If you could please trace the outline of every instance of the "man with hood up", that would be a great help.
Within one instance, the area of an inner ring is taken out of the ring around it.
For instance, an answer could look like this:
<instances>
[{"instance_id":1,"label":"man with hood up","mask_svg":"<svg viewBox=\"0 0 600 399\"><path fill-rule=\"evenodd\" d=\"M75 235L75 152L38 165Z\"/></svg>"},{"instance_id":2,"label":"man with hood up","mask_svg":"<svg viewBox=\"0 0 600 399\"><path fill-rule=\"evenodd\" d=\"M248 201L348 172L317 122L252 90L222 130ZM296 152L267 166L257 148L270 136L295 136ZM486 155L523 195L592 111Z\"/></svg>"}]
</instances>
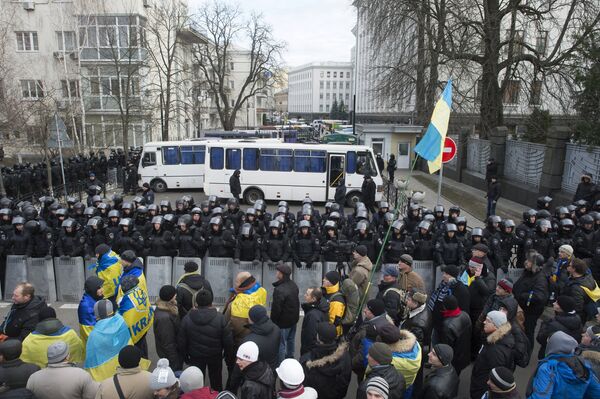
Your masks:
<instances>
[{"instance_id":1,"label":"man with hood up","mask_svg":"<svg viewBox=\"0 0 600 399\"><path fill-rule=\"evenodd\" d=\"M86 344L88 336L93 329L96 323L96 318L94 314L94 306L99 300L103 299L103 280L96 276L91 276L86 279L84 286L84 293L81 299L78 309L78 315L80 335L84 345Z\"/></svg>"},{"instance_id":2,"label":"man with hood up","mask_svg":"<svg viewBox=\"0 0 600 399\"><path fill-rule=\"evenodd\" d=\"M576 192L573 198L573 202L575 202L582 199L588 202L594 202L596 196L598 191L598 185L594 184L592 178L592 174L586 171L584 171L581 176L581 180L577 187Z\"/></svg>"}]
</instances>

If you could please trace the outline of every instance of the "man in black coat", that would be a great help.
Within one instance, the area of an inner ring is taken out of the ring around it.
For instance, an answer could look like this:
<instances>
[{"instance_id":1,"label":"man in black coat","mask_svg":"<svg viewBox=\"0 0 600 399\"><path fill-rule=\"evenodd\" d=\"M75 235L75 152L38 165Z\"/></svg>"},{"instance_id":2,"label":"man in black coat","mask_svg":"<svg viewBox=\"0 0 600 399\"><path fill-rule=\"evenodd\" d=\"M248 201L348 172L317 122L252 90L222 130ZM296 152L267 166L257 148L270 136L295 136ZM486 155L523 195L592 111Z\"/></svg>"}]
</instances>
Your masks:
<instances>
[{"instance_id":1,"label":"man in black coat","mask_svg":"<svg viewBox=\"0 0 600 399\"><path fill-rule=\"evenodd\" d=\"M39 312L48 305L44 301L41 297L35 295L35 290L32 284L26 283L20 283L15 288L13 292L12 299L13 304L0 328L0 332L10 338L16 338L22 341L34 330L39 318Z\"/></svg>"},{"instance_id":2,"label":"man in black coat","mask_svg":"<svg viewBox=\"0 0 600 399\"><path fill-rule=\"evenodd\" d=\"M198 272L199 267L197 263L189 260L184 266L184 273L176 284L178 311L180 319L183 320L184 316L191 310L194 305L194 295L201 290L204 289L208 291L213 295L212 289L209 282Z\"/></svg>"},{"instance_id":3,"label":"man in black coat","mask_svg":"<svg viewBox=\"0 0 600 399\"><path fill-rule=\"evenodd\" d=\"M159 358L167 358L172 369L176 371L183 370L183 361L177 350L177 337L180 324L176 299L176 288L170 285L166 285L161 287L155 309L153 327L155 338L155 346Z\"/></svg>"},{"instance_id":4,"label":"man in black coat","mask_svg":"<svg viewBox=\"0 0 600 399\"><path fill-rule=\"evenodd\" d=\"M426 293L425 293L413 288L408 293L406 301L408 316L401 324L401 328L409 331L415 335L421 347L428 346L430 342L432 327L432 316L431 311L426 307L427 297Z\"/></svg>"},{"instance_id":5,"label":"man in black coat","mask_svg":"<svg viewBox=\"0 0 600 399\"><path fill-rule=\"evenodd\" d=\"M597 196L599 190L597 185L592 182L592 174L584 170L581 177L581 181L578 185L575 194L573 198L573 202L575 202L582 199L590 203L594 202Z\"/></svg>"},{"instance_id":6,"label":"man in black coat","mask_svg":"<svg viewBox=\"0 0 600 399\"><path fill-rule=\"evenodd\" d=\"M245 399L257 399L272 398L275 388L275 376L272 370L265 361L259 359L260 354L260 350L256 343L251 341L241 344L237 352L237 358L236 362L237 368L240 372L243 378L243 382L241 386L241 392L239 397Z\"/></svg>"},{"instance_id":7,"label":"man in black coat","mask_svg":"<svg viewBox=\"0 0 600 399\"><path fill-rule=\"evenodd\" d=\"M241 189L240 174L241 174L240 170L235 170L229 180L230 190L231 193L233 197L239 201L240 199Z\"/></svg>"},{"instance_id":8,"label":"man in black coat","mask_svg":"<svg viewBox=\"0 0 600 399\"><path fill-rule=\"evenodd\" d=\"M376 213L374 206L375 202L376 186L371 176L365 174L363 183L361 187L362 195L362 200L366 207L372 215Z\"/></svg>"},{"instance_id":9,"label":"man in black coat","mask_svg":"<svg viewBox=\"0 0 600 399\"><path fill-rule=\"evenodd\" d=\"M553 308L555 312L555 316L548 320L543 321L538 332L536 339L540 345L540 349L538 353L538 359L543 359L546 355L546 345L549 338L557 331L563 331L575 339L579 343L581 339L582 323L580 318L575 310L576 303L572 297L565 295L561 295L553 304Z\"/></svg>"},{"instance_id":10,"label":"man in black coat","mask_svg":"<svg viewBox=\"0 0 600 399\"><path fill-rule=\"evenodd\" d=\"M500 183L494 174L490 179L486 196L487 200L487 208L486 217L496 214L496 206L499 199L501 195L501 187Z\"/></svg>"},{"instance_id":11,"label":"man in black coat","mask_svg":"<svg viewBox=\"0 0 600 399\"><path fill-rule=\"evenodd\" d=\"M257 344L260 352L259 359L265 361L274 371L278 364L278 358L280 343L280 330L278 326L274 324L272 320L268 317L266 308L261 305L254 305L249 311L248 316L250 333L244 338L242 342L246 342L251 341Z\"/></svg>"},{"instance_id":12,"label":"man in black coat","mask_svg":"<svg viewBox=\"0 0 600 399\"><path fill-rule=\"evenodd\" d=\"M498 165L494 158L490 158L487 163L486 166L486 174L485 179L488 184L488 186L491 181L491 176L497 176L498 172Z\"/></svg>"},{"instance_id":13,"label":"man in black coat","mask_svg":"<svg viewBox=\"0 0 600 399\"><path fill-rule=\"evenodd\" d=\"M444 344L438 344L433 346L428 356L429 363L432 367L432 372L426 376L421 397L429 399L448 399L455 398L458 392L459 378L452 364L454 353L453 349L449 346Z\"/></svg>"},{"instance_id":14,"label":"man in black coat","mask_svg":"<svg viewBox=\"0 0 600 399\"><path fill-rule=\"evenodd\" d=\"M301 305L304 312L304 316L301 331L301 345L300 350L301 356L312 350L315 346L317 342L317 333L316 328L319 323L324 322L328 322L329 314L329 303L323 296L321 289L318 287L309 287L304 295L305 302Z\"/></svg>"},{"instance_id":15,"label":"man in black coat","mask_svg":"<svg viewBox=\"0 0 600 399\"><path fill-rule=\"evenodd\" d=\"M467 314L459 308L457 299L451 295L443 299L444 310L442 311L443 323L441 334L433 342L433 344L441 343L451 346L455 354L451 363L459 376L462 370L469 365L471 358L471 333L472 331L471 320L468 314Z\"/></svg>"},{"instance_id":16,"label":"man in black coat","mask_svg":"<svg viewBox=\"0 0 600 399\"><path fill-rule=\"evenodd\" d=\"M290 279L291 271L291 267L285 264L278 264L276 267L276 275L277 281L273 283L274 289L272 297L273 299L271 310L271 319L279 328L281 333L278 360L278 364L282 362L285 358L294 358L294 348L295 344L296 328L299 318L300 305L299 300L299 289L295 282Z\"/></svg>"},{"instance_id":17,"label":"man in black coat","mask_svg":"<svg viewBox=\"0 0 600 399\"><path fill-rule=\"evenodd\" d=\"M222 391L222 364L224 358L228 368L232 369L235 359L232 331L223 315L212 306L213 293L205 288L197 292L195 298L197 308L190 310L182 320L177 340L178 350L186 364L198 367L204 374L207 366L212 390Z\"/></svg>"},{"instance_id":18,"label":"man in black coat","mask_svg":"<svg viewBox=\"0 0 600 399\"><path fill-rule=\"evenodd\" d=\"M398 372L392 363L392 352L389 346L382 342L376 342L369 348L367 357L370 370L365 379L360 384L357 390L356 399L367 399L366 388L368 381L375 377L381 377L386 381L389 387L389 399L403 399L406 387L406 383L402 374Z\"/></svg>"},{"instance_id":19,"label":"man in black coat","mask_svg":"<svg viewBox=\"0 0 600 399\"><path fill-rule=\"evenodd\" d=\"M22 351L22 342L16 339L8 339L0 344L0 383L8 388L8 392L26 388L27 382L31 375L40 369L37 365L23 362L20 358ZM22 397L16 395L13 397Z\"/></svg>"}]
</instances>

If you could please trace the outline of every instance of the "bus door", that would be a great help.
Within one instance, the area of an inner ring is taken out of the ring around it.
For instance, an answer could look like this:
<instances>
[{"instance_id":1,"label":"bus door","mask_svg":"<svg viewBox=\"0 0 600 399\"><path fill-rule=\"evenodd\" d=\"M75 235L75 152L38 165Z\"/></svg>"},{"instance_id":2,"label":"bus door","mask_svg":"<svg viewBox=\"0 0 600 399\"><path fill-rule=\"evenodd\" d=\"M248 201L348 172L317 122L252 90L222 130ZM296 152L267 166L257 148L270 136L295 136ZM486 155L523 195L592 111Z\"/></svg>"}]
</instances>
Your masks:
<instances>
[{"instance_id":1,"label":"bus door","mask_svg":"<svg viewBox=\"0 0 600 399\"><path fill-rule=\"evenodd\" d=\"M341 184L345 177L345 154L329 154L328 166L327 189L327 199L332 201L335 197L335 192L337 187Z\"/></svg>"}]
</instances>

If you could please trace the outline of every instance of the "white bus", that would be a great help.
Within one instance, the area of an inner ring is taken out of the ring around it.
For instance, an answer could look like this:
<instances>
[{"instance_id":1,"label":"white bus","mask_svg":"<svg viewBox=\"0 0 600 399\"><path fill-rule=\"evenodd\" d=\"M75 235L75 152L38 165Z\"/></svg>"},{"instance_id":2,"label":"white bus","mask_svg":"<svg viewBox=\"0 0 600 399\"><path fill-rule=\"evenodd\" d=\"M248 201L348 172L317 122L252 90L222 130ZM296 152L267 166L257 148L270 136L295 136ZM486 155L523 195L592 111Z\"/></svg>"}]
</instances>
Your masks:
<instances>
[{"instance_id":1,"label":"white bus","mask_svg":"<svg viewBox=\"0 0 600 399\"><path fill-rule=\"evenodd\" d=\"M371 174L377 187L376 200L382 200L383 182L371 148L366 146L257 142L240 142L222 141L206 143L207 161L205 169L204 190L206 195L215 195L221 198L231 197L229 182L230 177L237 168L242 172L240 177L243 199L249 204L253 204L257 199L299 201L308 196L313 200L322 202L334 199L336 189L344 178L347 189L347 204L352 204L360 199L360 191L365 173Z\"/></svg>"},{"instance_id":2,"label":"white bus","mask_svg":"<svg viewBox=\"0 0 600 399\"><path fill-rule=\"evenodd\" d=\"M219 142L221 138L207 138L181 141L149 142L144 144L143 150L138 169L138 176L139 184L149 183L155 192L163 192L169 189L202 189L204 181L206 144L210 142ZM251 139L234 139L230 141L248 140L252 142L258 140L280 142L279 139Z\"/></svg>"}]
</instances>

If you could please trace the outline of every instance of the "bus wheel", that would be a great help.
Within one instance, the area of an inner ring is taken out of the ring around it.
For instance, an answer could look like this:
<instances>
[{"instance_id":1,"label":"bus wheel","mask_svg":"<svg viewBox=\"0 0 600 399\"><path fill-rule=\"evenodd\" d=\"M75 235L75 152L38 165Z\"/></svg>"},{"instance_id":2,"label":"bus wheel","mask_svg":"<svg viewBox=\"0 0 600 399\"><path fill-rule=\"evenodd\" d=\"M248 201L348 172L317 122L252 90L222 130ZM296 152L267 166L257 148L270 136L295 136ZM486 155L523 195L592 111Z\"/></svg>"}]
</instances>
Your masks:
<instances>
[{"instance_id":1,"label":"bus wheel","mask_svg":"<svg viewBox=\"0 0 600 399\"><path fill-rule=\"evenodd\" d=\"M361 196L359 192L353 192L349 194L348 194L346 198L346 205L353 208L356 203L362 201Z\"/></svg>"},{"instance_id":2,"label":"bus wheel","mask_svg":"<svg viewBox=\"0 0 600 399\"><path fill-rule=\"evenodd\" d=\"M244 199L247 205L254 205L256 201L260 199L264 199L264 196L262 192L258 189L254 188L249 188L251 189L246 190L244 194Z\"/></svg>"},{"instance_id":3,"label":"bus wheel","mask_svg":"<svg viewBox=\"0 0 600 399\"><path fill-rule=\"evenodd\" d=\"M154 192L161 193L166 191L167 189L167 185L164 181L160 179L155 179L157 180L152 181L151 186Z\"/></svg>"}]
</instances>

